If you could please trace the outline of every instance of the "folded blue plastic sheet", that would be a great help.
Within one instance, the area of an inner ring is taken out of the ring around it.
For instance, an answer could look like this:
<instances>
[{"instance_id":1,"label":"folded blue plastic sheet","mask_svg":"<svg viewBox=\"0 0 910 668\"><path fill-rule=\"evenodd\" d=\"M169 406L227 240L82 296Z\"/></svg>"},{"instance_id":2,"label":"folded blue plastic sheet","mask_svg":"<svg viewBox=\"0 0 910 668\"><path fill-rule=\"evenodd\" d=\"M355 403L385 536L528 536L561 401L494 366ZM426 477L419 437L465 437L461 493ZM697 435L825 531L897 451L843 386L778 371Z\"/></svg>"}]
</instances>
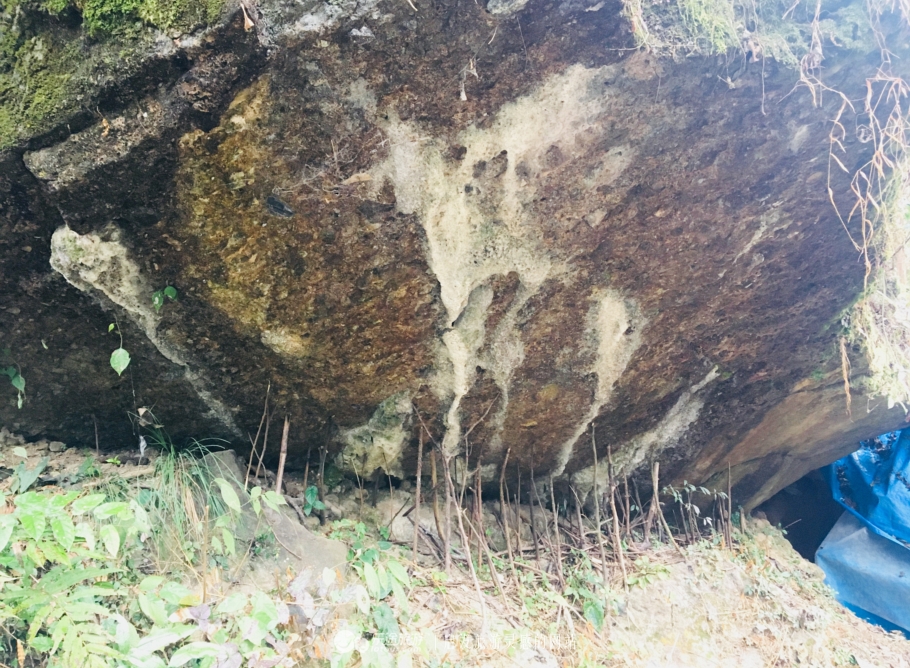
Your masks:
<instances>
[{"instance_id":1,"label":"folded blue plastic sheet","mask_svg":"<svg viewBox=\"0 0 910 668\"><path fill-rule=\"evenodd\" d=\"M859 615L888 628L910 629L910 429L903 432L893 432L863 443L858 450L830 466L828 471L833 497L847 509L816 552L816 562L826 573L826 581L835 591L839 600Z\"/></svg>"},{"instance_id":2,"label":"folded blue plastic sheet","mask_svg":"<svg viewBox=\"0 0 910 668\"><path fill-rule=\"evenodd\" d=\"M835 499L880 535L910 547L910 429L899 432L892 432L871 440L862 442L859 449L831 465L829 469L831 488Z\"/></svg>"},{"instance_id":3,"label":"folded blue plastic sheet","mask_svg":"<svg viewBox=\"0 0 910 668\"><path fill-rule=\"evenodd\" d=\"M871 531L867 525L852 514L845 511L816 552L816 563L825 571L825 582L836 591L839 601L859 616L890 630L910 629L910 550Z\"/></svg>"}]
</instances>

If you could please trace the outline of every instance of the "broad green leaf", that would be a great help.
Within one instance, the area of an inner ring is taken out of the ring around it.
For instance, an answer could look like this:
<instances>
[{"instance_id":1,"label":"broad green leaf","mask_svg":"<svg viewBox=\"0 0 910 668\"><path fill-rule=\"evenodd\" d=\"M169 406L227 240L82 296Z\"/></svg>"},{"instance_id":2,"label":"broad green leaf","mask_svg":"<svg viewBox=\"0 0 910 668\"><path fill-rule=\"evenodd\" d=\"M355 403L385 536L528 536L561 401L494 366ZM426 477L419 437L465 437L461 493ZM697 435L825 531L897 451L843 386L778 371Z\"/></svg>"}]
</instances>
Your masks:
<instances>
[{"instance_id":1,"label":"broad green leaf","mask_svg":"<svg viewBox=\"0 0 910 668\"><path fill-rule=\"evenodd\" d=\"M139 641L139 635L135 628L126 618L118 614L111 616L116 624L114 638L120 652L127 652L138 645Z\"/></svg>"},{"instance_id":2,"label":"broad green leaf","mask_svg":"<svg viewBox=\"0 0 910 668\"><path fill-rule=\"evenodd\" d=\"M138 586L139 590L143 592L149 592L154 590L165 582L165 578L157 575L151 575L143 579Z\"/></svg>"},{"instance_id":3,"label":"broad green leaf","mask_svg":"<svg viewBox=\"0 0 910 668\"><path fill-rule=\"evenodd\" d=\"M53 604L43 606L38 612L36 612L30 624L26 638L29 643L31 643L37 635L41 628L44 622L54 609Z\"/></svg>"},{"instance_id":4,"label":"broad green leaf","mask_svg":"<svg viewBox=\"0 0 910 668\"><path fill-rule=\"evenodd\" d=\"M116 558L120 547L120 537L119 533L115 527L111 525L104 525L100 531L100 538L107 551L112 557Z\"/></svg>"},{"instance_id":5,"label":"broad green leaf","mask_svg":"<svg viewBox=\"0 0 910 668\"><path fill-rule=\"evenodd\" d=\"M215 481L219 487L223 499L226 505L233 511L238 513L241 512L241 504L238 496L232 485L226 480L220 477L215 479Z\"/></svg>"},{"instance_id":6,"label":"broad green leaf","mask_svg":"<svg viewBox=\"0 0 910 668\"><path fill-rule=\"evenodd\" d=\"M145 658L179 641L190 634L195 630L195 626L171 625L166 629L156 627L151 630L148 635L142 638L136 647L131 650L130 655L139 658Z\"/></svg>"},{"instance_id":7,"label":"broad green leaf","mask_svg":"<svg viewBox=\"0 0 910 668\"><path fill-rule=\"evenodd\" d=\"M107 519L115 516L121 519L127 519L130 517L129 510L129 504L125 502L108 502L95 508L94 513L95 517L100 520Z\"/></svg>"},{"instance_id":8,"label":"broad green leaf","mask_svg":"<svg viewBox=\"0 0 910 668\"><path fill-rule=\"evenodd\" d=\"M130 355L126 350L121 347L112 352L110 360L110 365L118 374L119 377L128 366L130 362Z\"/></svg>"},{"instance_id":9,"label":"broad green leaf","mask_svg":"<svg viewBox=\"0 0 910 668\"><path fill-rule=\"evenodd\" d=\"M82 538L90 551L94 551L96 546L96 542L92 526L85 522L81 522L76 525L76 533L77 537Z\"/></svg>"},{"instance_id":10,"label":"broad green leaf","mask_svg":"<svg viewBox=\"0 0 910 668\"><path fill-rule=\"evenodd\" d=\"M280 506L287 505L287 502L283 496L274 491L270 490L263 493L263 498L267 505L273 510L277 512Z\"/></svg>"},{"instance_id":11,"label":"broad green leaf","mask_svg":"<svg viewBox=\"0 0 910 668\"><path fill-rule=\"evenodd\" d=\"M171 657L168 664L169 667L177 667L185 664L192 660L210 657L216 657L221 651L221 647L216 644L205 642L191 642L177 649Z\"/></svg>"},{"instance_id":12,"label":"broad green leaf","mask_svg":"<svg viewBox=\"0 0 910 668\"><path fill-rule=\"evenodd\" d=\"M180 605L182 601L191 596L192 592L186 587L176 582L170 581L164 584L160 589L159 596L168 603L174 605Z\"/></svg>"},{"instance_id":13,"label":"broad green leaf","mask_svg":"<svg viewBox=\"0 0 910 668\"><path fill-rule=\"evenodd\" d=\"M17 446L12 449L13 454L18 457L25 459L29 456L25 448L20 446Z\"/></svg>"},{"instance_id":14,"label":"broad green leaf","mask_svg":"<svg viewBox=\"0 0 910 668\"><path fill-rule=\"evenodd\" d=\"M165 296L172 300L176 300L178 296L177 289L172 286L166 286L163 291Z\"/></svg>"},{"instance_id":15,"label":"broad green leaf","mask_svg":"<svg viewBox=\"0 0 910 668\"><path fill-rule=\"evenodd\" d=\"M76 537L76 530L71 518L67 515L62 514L53 517L50 522L53 535L57 542L64 550L69 551Z\"/></svg>"},{"instance_id":16,"label":"broad green leaf","mask_svg":"<svg viewBox=\"0 0 910 668\"><path fill-rule=\"evenodd\" d=\"M47 522L45 515L36 513L23 513L19 519L22 527L31 538L36 541L40 539L46 528Z\"/></svg>"},{"instance_id":17,"label":"broad green leaf","mask_svg":"<svg viewBox=\"0 0 910 668\"><path fill-rule=\"evenodd\" d=\"M226 550L228 556L234 556L236 553L236 545L234 537L232 532L226 528L222 528L222 536Z\"/></svg>"},{"instance_id":18,"label":"broad green leaf","mask_svg":"<svg viewBox=\"0 0 910 668\"><path fill-rule=\"evenodd\" d=\"M164 292L159 290L154 292L152 298L152 302L156 312L160 310L164 304L165 299Z\"/></svg>"},{"instance_id":19,"label":"broad green leaf","mask_svg":"<svg viewBox=\"0 0 910 668\"><path fill-rule=\"evenodd\" d=\"M406 615L409 609L407 593L404 590L401 583L397 580L393 578L392 581L392 590L400 608Z\"/></svg>"},{"instance_id":20,"label":"broad green leaf","mask_svg":"<svg viewBox=\"0 0 910 668\"><path fill-rule=\"evenodd\" d=\"M599 632L602 627L604 619L604 611L599 602L587 601L583 605L584 611L584 616Z\"/></svg>"},{"instance_id":21,"label":"broad green leaf","mask_svg":"<svg viewBox=\"0 0 910 668\"><path fill-rule=\"evenodd\" d=\"M407 571L401 563L393 559L391 559L386 565L388 569L397 581L406 586L410 586L410 580Z\"/></svg>"},{"instance_id":22,"label":"broad green leaf","mask_svg":"<svg viewBox=\"0 0 910 668\"><path fill-rule=\"evenodd\" d=\"M7 514L5 515L0 515L0 553L2 553L9 543L13 531L17 523L16 519L13 515Z\"/></svg>"},{"instance_id":23,"label":"broad green leaf","mask_svg":"<svg viewBox=\"0 0 910 668\"><path fill-rule=\"evenodd\" d=\"M371 596L378 599L381 591L381 588L378 576L375 569L371 563L364 563L363 570L364 579Z\"/></svg>"},{"instance_id":24,"label":"broad green leaf","mask_svg":"<svg viewBox=\"0 0 910 668\"><path fill-rule=\"evenodd\" d=\"M141 611L155 624L161 627L167 626L168 622L168 615L164 601L153 595L148 595L141 592L138 596L138 601Z\"/></svg>"},{"instance_id":25,"label":"broad green leaf","mask_svg":"<svg viewBox=\"0 0 910 668\"><path fill-rule=\"evenodd\" d=\"M230 595L215 607L215 614L222 615L233 615L246 607L250 598L246 595L238 592Z\"/></svg>"},{"instance_id":26,"label":"broad green leaf","mask_svg":"<svg viewBox=\"0 0 910 668\"><path fill-rule=\"evenodd\" d=\"M66 605L66 614L75 621L88 622L94 622L98 616L103 618L108 616L110 612L107 608L99 604L91 602L78 602L68 601Z\"/></svg>"},{"instance_id":27,"label":"broad green leaf","mask_svg":"<svg viewBox=\"0 0 910 668\"><path fill-rule=\"evenodd\" d=\"M45 655L49 654L53 644L52 640L49 636L43 635L41 636L37 636L34 640L29 643L29 648L41 654Z\"/></svg>"},{"instance_id":28,"label":"broad green leaf","mask_svg":"<svg viewBox=\"0 0 910 668\"><path fill-rule=\"evenodd\" d=\"M75 570L59 566L50 571L41 579L41 586L43 590L49 594L53 595L72 588L76 585L86 580L105 576L112 573L119 572L115 569L88 568L81 570ZM92 588L92 595L95 588Z\"/></svg>"},{"instance_id":29,"label":"broad green leaf","mask_svg":"<svg viewBox=\"0 0 910 668\"><path fill-rule=\"evenodd\" d=\"M70 509L73 514L81 514L93 509L103 503L106 498L104 494L90 494L74 501Z\"/></svg>"},{"instance_id":30,"label":"broad green leaf","mask_svg":"<svg viewBox=\"0 0 910 668\"><path fill-rule=\"evenodd\" d=\"M32 542L27 542L25 551L27 556L34 562L37 567L43 567L46 561L45 556L36 543Z\"/></svg>"},{"instance_id":31,"label":"broad green leaf","mask_svg":"<svg viewBox=\"0 0 910 668\"><path fill-rule=\"evenodd\" d=\"M115 327L115 323L110 323L108 329L108 331L109 333L113 331Z\"/></svg>"},{"instance_id":32,"label":"broad green leaf","mask_svg":"<svg viewBox=\"0 0 910 668\"><path fill-rule=\"evenodd\" d=\"M149 517L146 510L134 499L131 499L129 503L129 507L132 512L134 520L134 524L132 528L139 532L147 534L151 533L151 525Z\"/></svg>"},{"instance_id":33,"label":"broad green leaf","mask_svg":"<svg viewBox=\"0 0 910 668\"><path fill-rule=\"evenodd\" d=\"M50 498L49 505L54 508L61 510L67 506L71 501L79 496L79 492L69 492L65 494L57 494Z\"/></svg>"},{"instance_id":34,"label":"broad green leaf","mask_svg":"<svg viewBox=\"0 0 910 668\"><path fill-rule=\"evenodd\" d=\"M33 468L28 470L25 466L25 462L21 462L15 469L19 484L17 490L21 493L25 492L32 486L49 463L49 457L45 457Z\"/></svg>"},{"instance_id":35,"label":"broad green leaf","mask_svg":"<svg viewBox=\"0 0 910 668\"><path fill-rule=\"evenodd\" d=\"M274 601L268 596L261 591L257 591L251 596L252 610L249 616L255 621L263 635L276 627L279 619L277 609Z\"/></svg>"},{"instance_id":36,"label":"broad green leaf","mask_svg":"<svg viewBox=\"0 0 910 668\"><path fill-rule=\"evenodd\" d=\"M58 564L70 565L71 561L67 551L55 541L41 541L40 546L41 550L47 559Z\"/></svg>"},{"instance_id":37,"label":"broad green leaf","mask_svg":"<svg viewBox=\"0 0 910 668\"><path fill-rule=\"evenodd\" d=\"M387 603L381 603L373 608L372 616L381 637L383 641L387 643L396 644L400 631L398 623L393 611Z\"/></svg>"},{"instance_id":38,"label":"broad green leaf","mask_svg":"<svg viewBox=\"0 0 910 668\"><path fill-rule=\"evenodd\" d=\"M18 374L11 379L11 383L18 391L23 392L25 391L25 378L20 374Z\"/></svg>"}]
</instances>

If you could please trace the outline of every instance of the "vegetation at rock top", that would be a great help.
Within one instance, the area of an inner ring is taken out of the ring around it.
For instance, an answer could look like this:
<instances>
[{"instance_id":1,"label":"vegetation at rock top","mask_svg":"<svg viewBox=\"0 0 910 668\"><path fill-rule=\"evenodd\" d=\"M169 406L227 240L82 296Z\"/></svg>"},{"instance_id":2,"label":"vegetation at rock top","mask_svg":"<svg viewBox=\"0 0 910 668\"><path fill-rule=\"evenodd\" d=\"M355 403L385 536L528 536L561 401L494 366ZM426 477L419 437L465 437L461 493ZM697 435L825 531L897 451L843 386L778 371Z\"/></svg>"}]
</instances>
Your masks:
<instances>
[{"instance_id":1,"label":"vegetation at rock top","mask_svg":"<svg viewBox=\"0 0 910 668\"><path fill-rule=\"evenodd\" d=\"M71 0L1 0L0 5L0 150L46 131L79 110L81 103L92 98L103 83L126 75L144 59L157 34L178 35L187 33L214 22L219 17L225 0L88 0L84 2Z\"/></svg>"}]
</instances>

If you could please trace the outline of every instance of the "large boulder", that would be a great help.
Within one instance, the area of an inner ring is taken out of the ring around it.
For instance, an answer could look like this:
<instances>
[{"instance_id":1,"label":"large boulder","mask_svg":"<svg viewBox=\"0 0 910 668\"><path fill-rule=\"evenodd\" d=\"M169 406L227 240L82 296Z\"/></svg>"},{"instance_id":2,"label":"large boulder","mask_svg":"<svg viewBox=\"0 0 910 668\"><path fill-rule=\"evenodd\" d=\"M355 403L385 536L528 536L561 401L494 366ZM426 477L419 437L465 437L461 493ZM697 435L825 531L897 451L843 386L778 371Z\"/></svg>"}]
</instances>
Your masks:
<instances>
[{"instance_id":1,"label":"large boulder","mask_svg":"<svg viewBox=\"0 0 910 668\"><path fill-rule=\"evenodd\" d=\"M267 387L273 415L291 415L290 467L326 446L341 465L367 478L380 468L398 477L413 476L419 431L494 482L508 453L509 477L531 473L586 489L593 478L593 448L627 474L660 460L669 479L733 486L739 501L752 506L812 468L848 452L857 440L897 426L905 414L855 393L848 415L841 376L840 317L863 289L864 268L831 200L850 211L849 177L829 168L830 121L859 128L861 107L842 109L842 97L797 85L798 74L772 60L715 57L675 61L635 49L619 3L529 1L525 3L421 3L416 14L407 2L261 3L257 12L246 6L174 52L184 71L153 88L120 81L136 94L83 128L22 141L4 155L0 192L0 338L27 381L26 402L17 410L14 388L0 407L0 419L22 433L93 442L96 421L103 440L133 438L128 413L146 405L175 436L218 436L242 445L259 423ZM824 84L855 99L865 94L868 53L840 50L825 61ZM121 340L107 326L116 320L133 362L119 378L106 359ZM852 130L839 138L854 167L869 159L872 147ZM153 303L154 292L176 287L178 300Z\"/></svg>"}]
</instances>

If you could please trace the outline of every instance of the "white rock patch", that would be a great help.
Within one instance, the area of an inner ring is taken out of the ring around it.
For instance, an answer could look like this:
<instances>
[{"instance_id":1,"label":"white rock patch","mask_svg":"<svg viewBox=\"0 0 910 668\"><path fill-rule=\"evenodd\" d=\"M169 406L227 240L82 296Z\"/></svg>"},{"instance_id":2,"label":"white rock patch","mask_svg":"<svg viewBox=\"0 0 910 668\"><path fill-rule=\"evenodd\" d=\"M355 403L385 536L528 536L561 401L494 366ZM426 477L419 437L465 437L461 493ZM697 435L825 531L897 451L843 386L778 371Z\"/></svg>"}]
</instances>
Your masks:
<instances>
[{"instance_id":1,"label":"white rock patch","mask_svg":"<svg viewBox=\"0 0 910 668\"><path fill-rule=\"evenodd\" d=\"M230 411L209 389L209 383L197 372L190 368L186 352L157 332L158 316L154 310L151 297L154 291L142 274L139 267L130 257L129 249L121 242L120 230L110 225L103 234L92 233L81 235L65 226L57 229L51 239L51 266L71 284L84 293L103 298L122 308L130 318L145 334L149 340L165 358L184 369L184 377L209 410L208 417L222 424L238 437L242 439L242 431L238 428Z\"/></svg>"}]
</instances>

